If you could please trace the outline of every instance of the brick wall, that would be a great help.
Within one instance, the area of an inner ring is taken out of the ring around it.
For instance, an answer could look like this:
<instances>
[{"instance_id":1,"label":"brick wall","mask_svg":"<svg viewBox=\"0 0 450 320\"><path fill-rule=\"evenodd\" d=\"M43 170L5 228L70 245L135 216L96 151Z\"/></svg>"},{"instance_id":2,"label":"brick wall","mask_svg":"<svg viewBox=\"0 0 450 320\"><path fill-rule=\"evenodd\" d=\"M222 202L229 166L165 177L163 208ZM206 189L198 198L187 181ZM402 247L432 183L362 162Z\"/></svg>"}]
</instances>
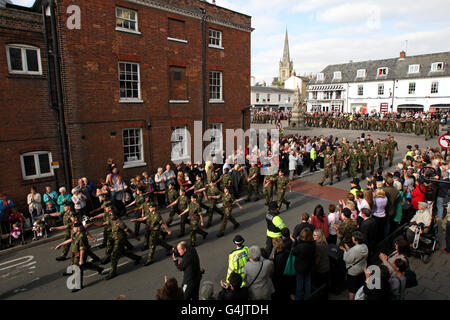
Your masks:
<instances>
[{"instance_id":1,"label":"brick wall","mask_svg":"<svg viewBox=\"0 0 450 320\"><path fill-rule=\"evenodd\" d=\"M26 197L32 185L36 186L41 195L45 186L49 185L56 189L57 185L65 183L62 169L56 169L53 177L31 180L27 180L23 178L20 155L27 152L40 151L51 151L53 160L62 162L59 150L59 142L57 126L57 115L50 108L48 102L47 61L45 45L42 33L41 16L37 14L11 9L0 9L0 81L1 85L0 104L1 116L0 151L0 193L6 193L14 202L20 210L24 210L26 206ZM6 51L7 44L27 45L40 48L42 75L21 75L9 73Z\"/></svg>"},{"instance_id":2,"label":"brick wall","mask_svg":"<svg viewBox=\"0 0 450 320\"><path fill-rule=\"evenodd\" d=\"M148 166L123 170L123 175L127 177L146 170L152 171L170 161L171 143L171 128L176 125L187 125L192 134L194 120L202 120L202 67L201 44L201 19L179 14L170 6L175 5L183 12L199 12L199 7L204 7L213 18L233 24L241 24L245 27L250 27L250 18L198 1L148 1L153 3L160 2L164 8L171 8L171 12L137 4L132 1L111 1L93 0L81 3L81 30L70 30L65 27L66 8L78 1L60 0L58 4L60 40L63 63L63 83L73 178L88 176L93 180L105 176L106 160L111 157L122 167L123 161L122 128L142 128L143 135L144 159ZM223 71L223 95L225 104L208 104L208 123L222 122L225 136L225 129L241 127L241 109L250 104L250 33L245 31L209 22L207 28L211 26L223 32L223 50L207 48L207 69ZM118 61L137 62L140 66L141 103L119 103ZM170 104L169 66L181 66L186 68L186 81L189 104ZM140 35L115 30L115 5L137 11ZM187 44L167 40L169 17L184 21ZM151 129L147 128L146 120L151 120ZM111 136L111 132L116 132L116 136Z\"/></svg>"}]
</instances>

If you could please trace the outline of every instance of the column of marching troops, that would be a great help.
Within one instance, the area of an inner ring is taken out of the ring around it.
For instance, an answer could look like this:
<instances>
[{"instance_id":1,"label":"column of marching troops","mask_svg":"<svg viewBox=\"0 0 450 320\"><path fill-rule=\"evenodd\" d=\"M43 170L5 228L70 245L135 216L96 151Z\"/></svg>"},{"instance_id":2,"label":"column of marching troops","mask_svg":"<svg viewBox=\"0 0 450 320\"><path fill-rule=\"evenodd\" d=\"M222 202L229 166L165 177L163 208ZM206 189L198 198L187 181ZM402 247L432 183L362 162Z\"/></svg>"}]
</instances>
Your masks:
<instances>
[{"instance_id":1,"label":"column of marching troops","mask_svg":"<svg viewBox=\"0 0 450 320\"><path fill-rule=\"evenodd\" d=\"M221 226L217 237L223 237L228 220L233 224L234 230L240 225L232 216L232 208L234 204L242 208L230 191L232 190L230 171L226 168L220 178L213 176L210 183L205 185L201 177L197 175L195 184L188 189L181 188L178 192L171 183L165 193L169 202L169 216L166 223L158 211L156 205L142 187L137 189L135 200L128 205L126 214L135 217L129 221L134 223L134 233L119 219L120 214L110 198L110 192L98 196L102 206L96 210L101 212L83 223L82 218L73 211L72 205L66 204L63 212L48 215L63 217L63 225L50 230L65 230L64 241L55 248L55 251L63 247L63 253L55 259L60 262L66 260L67 254L71 251L70 265L80 266L82 283L84 269L90 269L102 274L104 270L100 265L111 262L111 270L105 279L109 280L117 276L117 265L120 258L124 256L134 260L137 266L142 258L132 252L133 246L128 239L128 235L132 235L139 241L140 224L145 223L144 243L141 251L149 250L145 266L151 265L156 246L163 246L167 251L167 255L172 254L174 248L165 241L166 236L172 234L169 228L176 214L180 219L180 232L178 237L185 236L185 225L189 224L191 228L190 233L191 245L196 247L196 234L201 234L204 240L208 234L202 227L211 227L214 211L221 216ZM287 187L291 188L289 180L281 170L277 175L264 176L263 192L267 205L273 200L274 188L276 188L279 209L283 203L289 208L289 202L284 199L285 191ZM260 180L259 167L253 162L249 168L247 177L248 195L245 201L250 201L255 196L254 202L259 200ZM97 240L88 233L87 229L94 225L103 227L103 241L99 248L105 248L105 256L102 260L92 251L88 239ZM193 194L189 199L185 193L192 190ZM222 209L217 206L220 200L222 204ZM206 217L204 217L202 208L206 210ZM240 170L246 170L246 166L241 166ZM92 257L91 261L87 262L87 257ZM64 271L63 276L70 275ZM73 293L81 289L73 289Z\"/></svg>"},{"instance_id":2,"label":"column of marching troops","mask_svg":"<svg viewBox=\"0 0 450 320\"><path fill-rule=\"evenodd\" d=\"M276 111L257 111L253 113L253 116L252 123L265 124L263 123L276 124L278 120L283 120L282 117L283 113L286 116L286 120L289 120L291 117L291 111L284 112Z\"/></svg>"},{"instance_id":3,"label":"column of marching troops","mask_svg":"<svg viewBox=\"0 0 450 320\"><path fill-rule=\"evenodd\" d=\"M375 171L376 164L378 161L378 168L384 169L385 164L385 160L389 160L389 167L392 166L395 153L398 149L398 145L393 136L389 136L383 140L378 138L376 142L372 140L370 134L362 141L358 138L351 144L343 137L334 151L328 144L325 151L318 154L324 156L324 168L322 180L319 184L323 185L328 178L331 186L333 183L334 169L339 182L344 171L347 171L347 176L355 179L359 171L361 174L361 179L365 179L368 172L373 175Z\"/></svg>"},{"instance_id":4,"label":"column of marching troops","mask_svg":"<svg viewBox=\"0 0 450 320\"><path fill-rule=\"evenodd\" d=\"M378 117L372 116L362 116L327 114L313 115L305 112L304 117L306 126L310 127L331 128L353 130L376 131L399 133L413 133L417 135L425 135L425 139L427 140L439 135L439 126L440 122L438 118L433 119L428 116L424 119L412 117L406 117L398 119L393 116Z\"/></svg>"}]
</instances>

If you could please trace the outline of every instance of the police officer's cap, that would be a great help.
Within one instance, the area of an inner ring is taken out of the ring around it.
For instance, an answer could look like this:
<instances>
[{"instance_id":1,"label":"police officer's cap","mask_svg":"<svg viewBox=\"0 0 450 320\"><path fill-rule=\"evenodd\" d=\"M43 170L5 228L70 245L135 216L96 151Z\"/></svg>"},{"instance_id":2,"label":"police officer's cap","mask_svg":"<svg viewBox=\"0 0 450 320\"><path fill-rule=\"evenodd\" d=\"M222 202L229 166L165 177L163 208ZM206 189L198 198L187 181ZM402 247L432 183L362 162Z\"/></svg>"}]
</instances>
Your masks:
<instances>
[{"instance_id":1,"label":"police officer's cap","mask_svg":"<svg viewBox=\"0 0 450 320\"><path fill-rule=\"evenodd\" d=\"M244 243L245 240L244 239L241 235L236 235L233 240L233 241L236 245L240 245Z\"/></svg>"},{"instance_id":2,"label":"police officer's cap","mask_svg":"<svg viewBox=\"0 0 450 320\"><path fill-rule=\"evenodd\" d=\"M412 146L411 145L407 145L407 149L412 149Z\"/></svg>"},{"instance_id":3,"label":"police officer's cap","mask_svg":"<svg viewBox=\"0 0 450 320\"><path fill-rule=\"evenodd\" d=\"M350 183L352 184L359 185L360 181L359 178L354 178Z\"/></svg>"},{"instance_id":4,"label":"police officer's cap","mask_svg":"<svg viewBox=\"0 0 450 320\"><path fill-rule=\"evenodd\" d=\"M278 210L278 205L276 201L273 201L269 203L269 209L272 210Z\"/></svg>"}]
</instances>

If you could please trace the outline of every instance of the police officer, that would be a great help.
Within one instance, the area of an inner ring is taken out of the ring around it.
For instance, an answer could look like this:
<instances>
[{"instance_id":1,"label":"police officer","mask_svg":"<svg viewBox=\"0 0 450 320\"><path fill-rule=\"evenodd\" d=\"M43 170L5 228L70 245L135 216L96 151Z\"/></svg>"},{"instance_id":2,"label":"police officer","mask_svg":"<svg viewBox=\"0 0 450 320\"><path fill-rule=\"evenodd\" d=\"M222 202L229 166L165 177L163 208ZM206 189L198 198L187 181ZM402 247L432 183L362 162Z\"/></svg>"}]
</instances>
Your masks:
<instances>
[{"instance_id":1,"label":"police officer","mask_svg":"<svg viewBox=\"0 0 450 320\"><path fill-rule=\"evenodd\" d=\"M233 242L236 246L236 249L232 251L229 255L228 260L228 269L226 278L226 282L229 283L228 278L232 272L239 274L242 278L242 286L246 285L244 280L245 278L244 266L249 260L249 250L248 246L244 246L244 238L240 235L236 235L233 240Z\"/></svg>"},{"instance_id":2,"label":"police officer","mask_svg":"<svg viewBox=\"0 0 450 320\"><path fill-rule=\"evenodd\" d=\"M180 214L181 217L189 212L190 218L190 223L191 229L190 233L191 241L191 246L194 247L196 246L196 235L197 233L203 236L203 240L209 234L200 228L199 223L200 222L202 228L204 226L204 222L203 217L202 210L200 206L197 201L198 201L198 197L195 194L191 196L191 201L187 209Z\"/></svg>"},{"instance_id":3,"label":"police officer","mask_svg":"<svg viewBox=\"0 0 450 320\"><path fill-rule=\"evenodd\" d=\"M277 203L273 200L269 205L269 210L266 216L267 230L266 249L269 256L272 252L273 246L272 239L280 237L280 239L282 235L281 230L286 227L283 221L279 216L279 209Z\"/></svg>"}]
</instances>

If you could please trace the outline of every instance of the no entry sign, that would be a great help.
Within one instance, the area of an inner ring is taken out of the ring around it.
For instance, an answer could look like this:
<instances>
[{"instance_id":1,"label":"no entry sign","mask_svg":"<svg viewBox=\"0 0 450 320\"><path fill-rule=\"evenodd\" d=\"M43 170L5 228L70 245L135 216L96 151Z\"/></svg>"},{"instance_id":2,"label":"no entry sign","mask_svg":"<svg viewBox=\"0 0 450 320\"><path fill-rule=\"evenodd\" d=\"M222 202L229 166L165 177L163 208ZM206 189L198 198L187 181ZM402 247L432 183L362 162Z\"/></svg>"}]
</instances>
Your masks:
<instances>
[{"instance_id":1,"label":"no entry sign","mask_svg":"<svg viewBox=\"0 0 450 320\"><path fill-rule=\"evenodd\" d=\"M441 136L440 136L439 140L439 144L442 148L446 149L450 149L450 134L445 134Z\"/></svg>"}]
</instances>

